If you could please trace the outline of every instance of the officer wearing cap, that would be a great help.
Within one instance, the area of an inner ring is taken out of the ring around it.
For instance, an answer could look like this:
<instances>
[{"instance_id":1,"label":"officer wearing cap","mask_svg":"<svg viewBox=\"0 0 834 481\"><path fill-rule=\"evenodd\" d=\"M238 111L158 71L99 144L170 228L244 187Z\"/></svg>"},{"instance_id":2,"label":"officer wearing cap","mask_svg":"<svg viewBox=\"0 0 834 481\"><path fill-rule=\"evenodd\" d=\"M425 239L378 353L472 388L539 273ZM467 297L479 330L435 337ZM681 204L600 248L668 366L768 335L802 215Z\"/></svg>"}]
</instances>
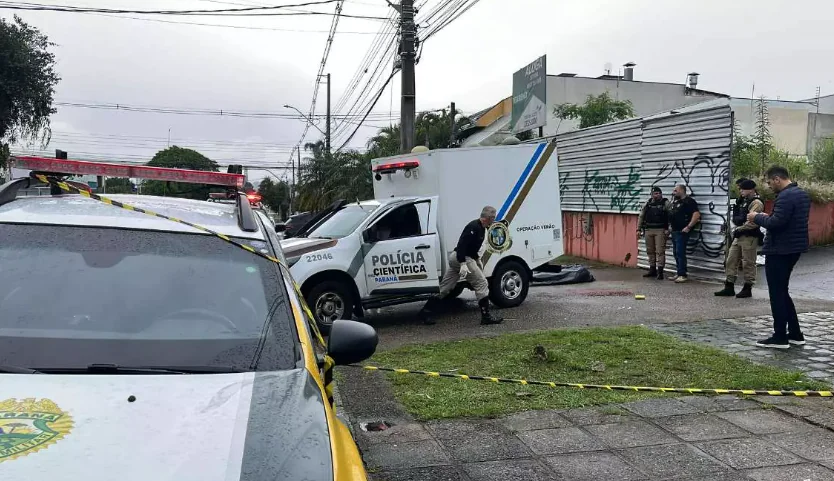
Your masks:
<instances>
[{"instance_id":1,"label":"officer wearing cap","mask_svg":"<svg viewBox=\"0 0 834 481\"><path fill-rule=\"evenodd\" d=\"M486 233L486 228L494 222L496 217L496 209L491 206L485 206L482 210L480 217L470 222L464 227L454 251L449 255L448 267L440 283L440 291L439 296L430 298L419 314L425 324L435 324L431 316L440 300L447 296L457 284L460 277L460 273L464 264L468 272L466 278L476 295L481 313L481 324L499 324L504 320L490 313L489 296L489 286L480 263L479 252L483 244Z\"/></svg>"},{"instance_id":2,"label":"officer wearing cap","mask_svg":"<svg viewBox=\"0 0 834 481\"><path fill-rule=\"evenodd\" d=\"M759 197L756 191L756 183L748 179L741 179L739 186L741 194L739 198L738 207L733 209L732 221L735 226L732 231L733 240L731 244L725 265L726 276L725 287L714 294L718 296L735 296L739 298L748 298L752 296L751 289L755 283L757 272L756 260L758 247L763 235L758 225L747 220L748 213L760 213L764 211L764 204ZM739 264L742 265L744 284L742 289L737 295L734 290Z\"/></svg>"},{"instance_id":3,"label":"officer wearing cap","mask_svg":"<svg viewBox=\"0 0 834 481\"><path fill-rule=\"evenodd\" d=\"M662 190L655 185L651 190L651 197L643 207L638 219L638 237L645 236L646 250L650 267L648 273L644 277L655 277L659 279L664 279L664 273L666 246L666 240L669 234L669 216L670 202L662 194Z\"/></svg>"}]
</instances>

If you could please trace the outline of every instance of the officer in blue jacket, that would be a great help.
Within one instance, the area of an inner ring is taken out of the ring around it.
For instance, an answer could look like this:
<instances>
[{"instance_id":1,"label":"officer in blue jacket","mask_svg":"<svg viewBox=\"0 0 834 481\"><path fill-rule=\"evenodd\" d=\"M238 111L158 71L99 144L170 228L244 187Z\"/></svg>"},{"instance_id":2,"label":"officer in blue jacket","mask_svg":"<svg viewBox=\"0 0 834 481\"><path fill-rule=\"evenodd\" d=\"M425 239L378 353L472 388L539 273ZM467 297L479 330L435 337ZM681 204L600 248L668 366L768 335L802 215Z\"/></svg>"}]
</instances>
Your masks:
<instances>
[{"instance_id":1,"label":"officer in blue jacket","mask_svg":"<svg viewBox=\"0 0 834 481\"><path fill-rule=\"evenodd\" d=\"M805 340L800 327L795 307L789 293L789 283L791 274L802 253L809 249L809 235L808 228L811 200L808 194L791 180L789 173L783 166L772 166L766 173L767 183L777 195L772 214L758 213L748 213L748 220L767 230L762 251L765 256L765 270L773 319L774 334L770 338L757 342L757 346L787 349L792 345L805 345Z\"/></svg>"}]
</instances>

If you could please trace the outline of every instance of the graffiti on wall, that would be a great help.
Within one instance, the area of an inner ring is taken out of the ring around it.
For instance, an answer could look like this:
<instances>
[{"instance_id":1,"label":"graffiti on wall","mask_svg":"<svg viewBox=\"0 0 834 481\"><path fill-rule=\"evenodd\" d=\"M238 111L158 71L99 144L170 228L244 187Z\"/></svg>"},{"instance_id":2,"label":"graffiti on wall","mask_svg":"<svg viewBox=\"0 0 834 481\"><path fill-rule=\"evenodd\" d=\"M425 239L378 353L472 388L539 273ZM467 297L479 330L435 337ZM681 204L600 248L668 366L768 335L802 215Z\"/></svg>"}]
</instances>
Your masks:
<instances>
[{"instance_id":1,"label":"graffiti on wall","mask_svg":"<svg viewBox=\"0 0 834 481\"><path fill-rule=\"evenodd\" d=\"M641 202L641 188L640 183L641 175L639 167L632 166L626 175L608 174L610 175L601 174L599 170L586 170L582 192L583 198L583 212L588 206L588 200L593 205L593 209L599 211L600 207L598 202L608 209L616 210L620 212L638 210Z\"/></svg>"},{"instance_id":2,"label":"graffiti on wall","mask_svg":"<svg viewBox=\"0 0 834 481\"><path fill-rule=\"evenodd\" d=\"M690 161L676 161L672 163L663 163L655 170L652 187L658 186L670 193L678 183L685 184L690 194L699 204L702 217L708 213L721 219L721 233L725 232L727 221L727 215L718 211L714 199L718 193L724 199L729 191L730 157L730 151L724 151L717 155L712 156L707 153L699 153ZM701 224L695 230L689 241L687 251L691 255L700 247L706 256L712 258L720 257L726 244L726 237L712 235L708 240L702 231ZM709 172L708 176L699 175L700 182L693 182L693 175L697 172Z\"/></svg>"}]
</instances>

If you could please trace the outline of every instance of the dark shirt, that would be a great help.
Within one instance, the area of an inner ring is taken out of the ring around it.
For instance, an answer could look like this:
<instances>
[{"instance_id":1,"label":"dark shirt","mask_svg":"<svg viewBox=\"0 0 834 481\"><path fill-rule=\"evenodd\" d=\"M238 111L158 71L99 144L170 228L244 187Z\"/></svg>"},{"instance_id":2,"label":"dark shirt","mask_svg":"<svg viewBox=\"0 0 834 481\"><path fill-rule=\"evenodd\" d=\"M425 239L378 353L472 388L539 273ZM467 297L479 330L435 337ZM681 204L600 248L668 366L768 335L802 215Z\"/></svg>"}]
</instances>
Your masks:
<instances>
[{"instance_id":1,"label":"dark shirt","mask_svg":"<svg viewBox=\"0 0 834 481\"><path fill-rule=\"evenodd\" d=\"M808 228L811 202L809 195L795 183L791 183L788 187L778 193L774 205L772 214L768 216L760 214L754 218L754 222L767 230L762 251L766 255L781 255L801 253L806 252L809 247L809 232Z\"/></svg>"},{"instance_id":2,"label":"dark shirt","mask_svg":"<svg viewBox=\"0 0 834 481\"><path fill-rule=\"evenodd\" d=\"M476 219L466 225L461 234L455 250L458 262L464 263L466 256L476 260L479 258L479 251L484 241L486 228L481 224L480 219Z\"/></svg>"},{"instance_id":3,"label":"dark shirt","mask_svg":"<svg viewBox=\"0 0 834 481\"><path fill-rule=\"evenodd\" d=\"M675 199L672 203L670 209L670 223L673 231L680 231L689 225L695 212L699 212L699 207L696 201L691 197L688 196L683 199Z\"/></svg>"}]
</instances>

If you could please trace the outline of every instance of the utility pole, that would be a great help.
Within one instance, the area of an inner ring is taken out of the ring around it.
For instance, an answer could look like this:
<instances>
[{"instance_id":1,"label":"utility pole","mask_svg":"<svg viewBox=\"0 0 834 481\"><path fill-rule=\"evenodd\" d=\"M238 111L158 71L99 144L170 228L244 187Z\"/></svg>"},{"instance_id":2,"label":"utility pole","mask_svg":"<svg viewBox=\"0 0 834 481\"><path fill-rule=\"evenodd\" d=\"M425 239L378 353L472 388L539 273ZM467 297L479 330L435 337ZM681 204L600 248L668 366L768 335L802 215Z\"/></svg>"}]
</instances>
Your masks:
<instances>
[{"instance_id":1,"label":"utility pole","mask_svg":"<svg viewBox=\"0 0 834 481\"><path fill-rule=\"evenodd\" d=\"M329 159L331 154L331 74L329 73L326 75L327 79L327 106L326 123L325 138L327 158Z\"/></svg>"},{"instance_id":2,"label":"utility pole","mask_svg":"<svg viewBox=\"0 0 834 481\"><path fill-rule=\"evenodd\" d=\"M401 153L407 153L411 151L414 145L416 105L415 70L416 45L417 41L416 27L414 21L415 14L414 7L414 0L401 0L399 5L401 37L400 46L400 55L402 68L401 89L401 118L400 122L401 138Z\"/></svg>"},{"instance_id":3,"label":"utility pole","mask_svg":"<svg viewBox=\"0 0 834 481\"><path fill-rule=\"evenodd\" d=\"M455 146L455 123L456 109L455 102L451 102L450 117L450 141L449 146L451 148Z\"/></svg>"}]
</instances>

